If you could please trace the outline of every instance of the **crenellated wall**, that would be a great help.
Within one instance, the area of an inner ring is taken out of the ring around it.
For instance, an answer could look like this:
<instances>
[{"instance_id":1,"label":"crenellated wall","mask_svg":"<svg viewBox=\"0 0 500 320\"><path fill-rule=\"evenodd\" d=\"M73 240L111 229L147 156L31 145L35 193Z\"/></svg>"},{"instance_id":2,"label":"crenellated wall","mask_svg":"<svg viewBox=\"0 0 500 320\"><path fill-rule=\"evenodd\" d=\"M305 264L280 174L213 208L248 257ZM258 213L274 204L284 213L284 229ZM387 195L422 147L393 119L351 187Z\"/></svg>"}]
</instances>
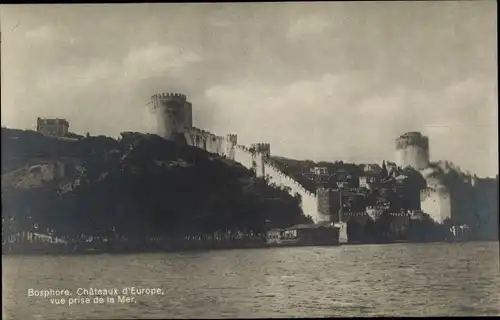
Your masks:
<instances>
[{"instance_id":1,"label":"crenellated wall","mask_svg":"<svg viewBox=\"0 0 500 320\"><path fill-rule=\"evenodd\" d=\"M304 214L311 216L311 217L315 223L326 221L318 212L318 201L316 195L307 190L298 182L274 166L268 159L267 149L264 153L255 151L253 149L240 145L236 144L236 135L228 135L225 141L226 150L227 149L234 153L234 161L238 162L248 169L254 170L257 177L266 177L269 183L274 183L278 186L282 186L286 187L291 195L299 194L301 198L301 206ZM227 156L229 152L225 151L224 155ZM234 144L234 148L230 147Z\"/></svg>"},{"instance_id":2,"label":"crenellated wall","mask_svg":"<svg viewBox=\"0 0 500 320\"><path fill-rule=\"evenodd\" d=\"M270 155L270 144L268 143L254 143L256 144L251 144L250 148L257 152L264 154L267 157L271 156Z\"/></svg>"},{"instance_id":3,"label":"crenellated wall","mask_svg":"<svg viewBox=\"0 0 500 320\"><path fill-rule=\"evenodd\" d=\"M396 164L400 167L404 168L405 167L410 166L416 169L422 169L426 168L429 164L429 141L427 137L422 135L420 132L409 132L402 135L396 139Z\"/></svg>"},{"instance_id":4,"label":"crenellated wall","mask_svg":"<svg viewBox=\"0 0 500 320\"><path fill-rule=\"evenodd\" d=\"M212 133L192 126L192 106L183 94L160 94L152 97L154 105L159 111L159 126L160 134L168 139L173 139L176 133L182 133L188 145L202 149L208 152L222 156L235 161L247 168L254 171L257 177L265 177L269 183L273 183L279 186L286 187L291 195L299 194L301 198L301 206L304 214L310 216L314 223L328 222L332 221L341 224L346 228L344 221L355 219L363 224L370 219L377 219L383 211L367 208L367 212L352 213L348 212L344 213L343 220L339 222L338 212L340 204L338 190L318 189L316 194L307 190L298 182L276 167L270 159L270 143L255 143L248 147L237 144L237 134L228 134L224 136L219 136ZM398 148L407 150L414 144L416 133L410 133L398 140ZM426 197L432 200L423 200L423 208L431 207L430 212L440 211L428 204L438 197L441 201L443 196L436 196L435 192L430 196ZM394 218L398 218L402 222L395 225L404 225L409 218L410 214L404 213L388 213ZM426 149L426 138L422 137L423 149ZM442 200L439 207L442 213ZM344 189L344 191L358 191L356 190Z\"/></svg>"},{"instance_id":5,"label":"crenellated wall","mask_svg":"<svg viewBox=\"0 0 500 320\"><path fill-rule=\"evenodd\" d=\"M235 148L237 144L237 135L235 134L228 134L226 135L225 144L225 153L227 158L234 160L235 158Z\"/></svg>"},{"instance_id":6,"label":"crenellated wall","mask_svg":"<svg viewBox=\"0 0 500 320\"><path fill-rule=\"evenodd\" d=\"M299 194L301 198L301 206L304 214L311 216L315 223L326 221L318 212L318 200L315 194L308 191L299 183L281 171L269 161L270 151L270 143L258 143L252 144L250 148L237 144L237 134L227 134L225 137L216 135L212 133L192 126L192 105L187 100L186 96L178 93L163 93L152 96L152 103L154 108L158 113L158 129L161 136L167 139L175 140L178 134L182 134L187 144L230 159L238 162L248 169L254 170L257 177L267 177L269 182L277 185L286 187L291 195Z\"/></svg>"},{"instance_id":7,"label":"crenellated wall","mask_svg":"<svg viewBox=\"0 0 500 320\"><path fill-rule=\"evenodd\" d=\"M253 161L251 153L250 153L246 147L240 145L236 145L234 151L235 156L234 161L238 162L248 169L252 169L253 167L252 161Z\"/></svg>"},{"instance_id":8,"label":"crenellated wall","mask_svg":"<svg viewBox=\"0 0 500 320\"><path fill-rule=\"evenodd\" d=\"M322 220L327 221L332 221L336 222L339 220L338 213L340 205L339 194L334 190L330 188L317 188L316 193L318 210L318 214L322 217Z\"/></svg>"},{"instance_id":9,"label":"crenellated wall","mask_svg":"<svg viewBox=\"0 0 500 320\"><path fill-rule=\"evenodd\" d=\"M443 223L446 218L451 218L451 195L448 189L444 186L435 185L421 190L420 196L421 200L421 210L426 213L435 221L439 223Z\"/></svg>"},{"instance_id":10,"label":"crenellated wall","mask_svg":"<svg viewBox=\"0 0 500 320\"><path fill-rule=\"evenodd\" d=\"M294 194L298 193L301 197L303 214L311 216L315 224L316 223L326 221L325 217L318 212L318 199L315 194L305 189L302 185L292 178L281 171L273 165L268 161L264 161L264 169L266 177L269 179L269 182L284 186L290 189L290 194L294 195Z\"/></svg>"},{"instance_id":11,"label":"crenellated wall","mask_svg":"<svg viewBox=\"0 0 500 320\"><path fill-rule=\"evenodd\" d=\"M170 140L179 141L179 137L185 134L185 128L189 128L192 124L192 106L186 99L185 95L177 93L162 93L151 96L151 103L156 113L157 125L158 134L164 138Z\"/></svg>"},{"instance_id":12,"label":"crenellated wall","mask_svg":"<svg viewBox=\"0 0 500 320\"><path fill-rule=\"evenodd\" d=\"M309 192L298 182L277 168L270 160L270 143L255 143L248 147L237 144L237 134L228 134L224 136L219 136L212 133L192 126L192 105L183 94L173 93L161 93L152 96L152 104L157 113L159 134L166 139L177 140L181 137L187 144L238 162L245 167L254 171L257 177L266 177L270 183L286 187L291 195L299 194L301 198L301 204L304 215L310 215L315 223L328 221L339 222L338 214L340 206L338 190L322 191L318 189L317 194ZM398 138L396 144L399 160L403 166L410 165L419 168L425 167L428 163L428 139L417 132L410 132ZM436 220L440 221L448 216L449 203L446 199L446 193L442 190L422 192L422 209L427 212ZM381 213L368 208L368 212L358 215L349 216L349 212L342 219L354 218L363 220L368 219L377 219ZM369 178L361 177L361 185L369 186L370 182Z\"/></svg>"},{"instance_id":13,"label":"crenellated wall","mask_svg":"<svg viewBox=\"0 0 500 320\"><path fill-rule=\"evenodd\" d=\"M388 212L387 214L390 218L390 223L389 227L391 232L396 235L402 233L409 227L411 218L415 213L403 212ZM374 216L372 212L368 212L344 212L344 219L349 225L349 222L355 221L362 226L366 225L368 221L376 221L380 216Z\"/></svg>"},{"instance_id":14,"label":"crenellated wall","mask_svg":"<svg viewBox=\"0 0 500 320\"><path fill-rule=\"evenodd\" d=\"M368 220L373 219L366 213L368 212L344 212L343 215L345 222L353 221L354 220L361 224L361 225L365 225L368 221Z\"/></svg>"},{"instance_id":15,"label":"crenellated wall","mask_svg":"<svg viewBox=\"0 0 500 320\"><path fill-rule=\"evenodd\" d=\"M65 137L68 135L69 123L66 119L43 119L39 117L37 119L37 131L44 135L58 137Z\"/></svg>"},{"instance_id":16,"label":"crenellated wall","mask_svg":"<svg viewBox=\"0 0 500 320\"><path fill-rule=\"evenodd\" d=\"M193 127L189 128L186 128L184 134L188 145L194 146L204 150L208 152L224 156L226 155L226 140L224 137L215 135L207 131L206 131Z\"/></svg>"},{"instance_id":17,"label":"crenellated wall","mask_svg":"<svg viewBox=\"0 0 500 320\"><path fill-rule=\"evenodd\" d=\"M207 131L193 127L185 129L185 134L186 140L188 144L202 149L208 152L217 154L233 160L241 164L248 169L254 170L257 177L267 177L269 182L281 186L287 187L291 195L299 194L301 198L301 205L304 214L311 216L314 222L318 222L327 221L318 214L318 201L316 195L308 191L299 183L278 169L268 160L270 149L270 145L265 143L257 144L253 144L251 148L237 144L237 136L234 134L229 134L224 137L215 135Z\"/></svg>"},{"instance_id":18,"label":"crenellated wall","mask_svg":"<svg viewBox=\"0 0 500 320\"><path fill-rule=\"evenodd\" d=\"M385 208L381 207L377 207L369 206L366 208L366 212L368 216L370 216L371 219L375 220L379 218L385 211Z\"/></svg>"}]
</instances>

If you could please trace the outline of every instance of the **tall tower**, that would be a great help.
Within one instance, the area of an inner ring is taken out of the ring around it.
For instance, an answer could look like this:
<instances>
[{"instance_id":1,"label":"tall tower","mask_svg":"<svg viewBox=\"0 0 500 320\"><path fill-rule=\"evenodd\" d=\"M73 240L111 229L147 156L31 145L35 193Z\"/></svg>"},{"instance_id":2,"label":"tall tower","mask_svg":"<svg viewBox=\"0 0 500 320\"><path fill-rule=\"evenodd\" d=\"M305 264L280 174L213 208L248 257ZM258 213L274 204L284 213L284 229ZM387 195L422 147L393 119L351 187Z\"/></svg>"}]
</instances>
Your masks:
<instances>
[{"instance_id":1,"label":"tall tower","mask_svg":"<svg viewBox=\"0 0 500 320\"><path fill-rule=\"evenodd\" d=\"M424 189L420 191L421 210L429 215L435 222L442 223L446 218L451 219L452 217L452 207L451 196L450 192L447 187L439 184L434 185L430 184Z\"/></svg>"},{"instance_id":2,"label":"tall tower","mask_svg":"<svg viewBox=\"0 0 500 320\"><path fill-rule=\"evenodd\" d=\"M159 135L166 139L178 142L185 141L184 137L185 129L192 127L192 106L190 102L188 102L185 95L177 93L160 93L152 96L151 101L157 117L157 129Z\"/></svg>"},{"instance_id":3,"label":"tall tower","mask_svg":"<svg viewBox=\"0 0 500 320\"><path fill-rule=\"evenodd\" d=\"M251 149L253 149L252 156L252 166L256 173L257 178L258 177L265 177L265 166L266 158L267 160L270 156L270 144L268 143L253 143L255 144L251 144Z\"/></svg>"},{"instance_id":4,"label":"tall tower","mask_svg":"<svg viewBox=\"0 0 500 320\"><path fill-rule=\"evenodd\" d=\"M316 189L316 194L318 205L318 222L338 222L343 217L339 217L341 201L340 202L341 197L340 190L334 190L330 188L325 188L321 187Z\"/></svg>"},{"instance_id":5,"label":"tall tower","mask_svg":"<svg viewBox=\"0 0 500 320\"><path fill-rule=\"evenodd\" d=\"M235 160L235 148L237 144L237 135L235 134L227 134L226 137L226 155L229 159L234 160Z\"/></svg>"},{"instance_id":6,"label":"tall tower","mask_svg":"<svg viewBox=\"0 0 500 320\"><path fill-rule=\"evenodd\" d=\"M427 137L422 135L420 132L409 132L402 135L396 139L396 163L398 166L403 168L409 166L413 167L414 169L421 170L426 168L429 164L429 142Z\"/></svg>"},{"instance_id":7,"label":"tall tower","mask_svg":"<svg viewBox=\"0 0 500 320\"><path fill-rule=\"evenodd\" d=\"M253 143L255 144L251 144L251 148L252 148L257 152L262 153L265 157L269 157L270 155L270 144L268 143Z\"/></svg>"}]
</instances>

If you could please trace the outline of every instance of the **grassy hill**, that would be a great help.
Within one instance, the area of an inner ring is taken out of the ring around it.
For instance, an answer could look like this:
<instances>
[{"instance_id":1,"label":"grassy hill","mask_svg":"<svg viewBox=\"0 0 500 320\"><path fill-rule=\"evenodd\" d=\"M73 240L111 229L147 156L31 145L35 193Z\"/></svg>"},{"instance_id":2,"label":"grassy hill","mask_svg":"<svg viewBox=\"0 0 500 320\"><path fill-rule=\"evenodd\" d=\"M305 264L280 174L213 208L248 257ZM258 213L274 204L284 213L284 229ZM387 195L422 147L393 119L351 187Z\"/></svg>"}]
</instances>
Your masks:
<instances>
[{"instance_id":1,"label":"grassy hill","mask_svg":"<svg viewBox=\"0 0 500 320\"><path fill-rule=\"evenodd\" d=\"M62 235L103 235L113 230L122 235L188 235L230 230L243 230L260 232L267 227L283 227L298 223L310 222L309 218L304 217L300 208L300 198L291 196L284 190L266 185L264 180L256 178L254 173L237 163L193 147L181 146L163 139L158 136L136 133L122 133L122 138L118 140L107 137L82 137L73 141L56 139L43 136L35 132L2 128L2 218L7 221L15 220L17 229L29 228L36 223L42 228L49 228Z\"/></svg>"}]
</instances>

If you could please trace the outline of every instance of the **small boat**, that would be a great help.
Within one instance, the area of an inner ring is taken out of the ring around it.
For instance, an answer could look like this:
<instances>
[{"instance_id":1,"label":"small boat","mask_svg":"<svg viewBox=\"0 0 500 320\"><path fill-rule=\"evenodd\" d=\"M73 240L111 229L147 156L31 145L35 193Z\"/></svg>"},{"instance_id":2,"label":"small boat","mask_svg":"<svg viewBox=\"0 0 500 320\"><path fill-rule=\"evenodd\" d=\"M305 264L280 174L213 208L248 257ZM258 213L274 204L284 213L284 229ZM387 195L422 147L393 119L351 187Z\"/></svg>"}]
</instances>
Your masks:
<instances>
[{"instance_id":1,"label":"small boat","mask_svg":"<svg viewBox=\"0 0 500 320\"><path fill-rule=\"evenodd\" d=\"M302 246L332 246L339 245L339 228L330 225L316 224L300 224L284 229L274 229L267 232L266 242L269 247Z\"/></svg>"}]
</instances>

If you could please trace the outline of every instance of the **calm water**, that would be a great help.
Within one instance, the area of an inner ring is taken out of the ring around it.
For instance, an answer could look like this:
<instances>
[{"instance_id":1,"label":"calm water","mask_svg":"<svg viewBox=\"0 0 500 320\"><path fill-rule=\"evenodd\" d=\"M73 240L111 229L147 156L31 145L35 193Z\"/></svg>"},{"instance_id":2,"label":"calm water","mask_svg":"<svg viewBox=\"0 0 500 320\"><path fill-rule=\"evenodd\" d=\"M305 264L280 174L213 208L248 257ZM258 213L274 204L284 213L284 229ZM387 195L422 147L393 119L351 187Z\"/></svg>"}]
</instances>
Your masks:
<instances>
[{"instance_id":1,"label":"calm water","mask_svg":"<svg viewBox=\"0 0 500 320\"><path fill-rule=\"evenodd\" d=\"M9 319L21 319L162 318L213 318L258 317L411 315L415 316L446 315L500 315L500 275L498 243L458 243L454 244L406 244L351 246L324 248L285 248L217 251L197 253L75 256L61 257L3 256L3 317ZM137 303L125 304L83 305L51 305L47 298L26 297L29 288L39 289L48 288L72 290L75 297L77 288L120 288L129 286L163 288L164 296L136 296Z\"/></svg>"}]
</instances>

